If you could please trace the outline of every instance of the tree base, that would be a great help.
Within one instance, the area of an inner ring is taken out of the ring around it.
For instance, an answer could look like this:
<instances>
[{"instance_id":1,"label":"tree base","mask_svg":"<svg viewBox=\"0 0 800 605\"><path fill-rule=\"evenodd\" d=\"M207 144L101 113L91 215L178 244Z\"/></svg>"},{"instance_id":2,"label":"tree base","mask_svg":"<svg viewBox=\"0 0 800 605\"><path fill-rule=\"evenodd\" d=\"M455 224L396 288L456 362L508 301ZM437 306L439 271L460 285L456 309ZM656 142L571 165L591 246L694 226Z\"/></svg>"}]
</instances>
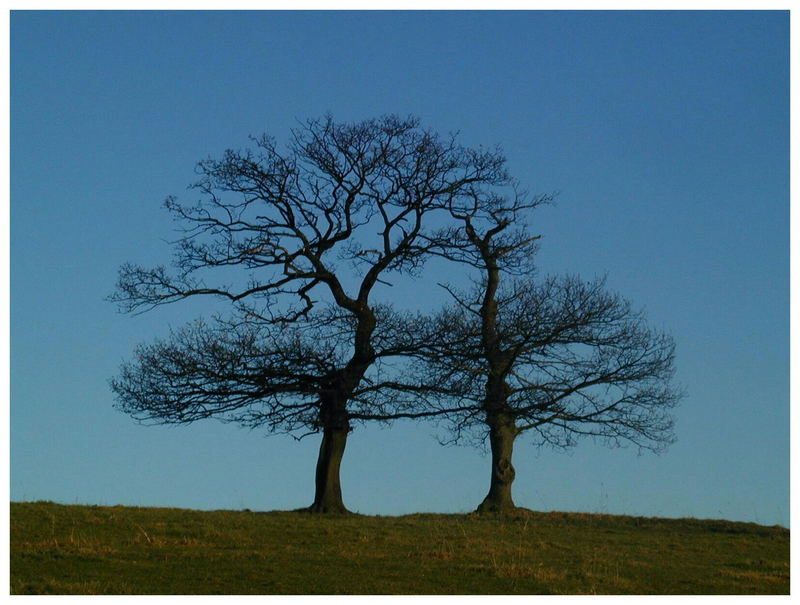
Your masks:
<instances>
[{"instance_id":1,"label":"tree base","mask_svg":"<svg viewBox=\"0 0 800 605\"><path fill-rule=\"evenodd\" d=\"M343 506L345 505L331 504L312 504L312 505L301 510L308 513L315 514L345 515L354 514Z\"/></svg>"},{"instance_id":2,"label":"tree base","mask_svg":"<svg viewBox=\"0 0 800 605\"><path fill-rule=\"evenodd\" d=\"M502 515L518 513L520 511L525 509L516 506L513 502L509 502L489 500L484 500L477 508L475 512L479 514L498 514Z\"/></svg>"}]
</instances>

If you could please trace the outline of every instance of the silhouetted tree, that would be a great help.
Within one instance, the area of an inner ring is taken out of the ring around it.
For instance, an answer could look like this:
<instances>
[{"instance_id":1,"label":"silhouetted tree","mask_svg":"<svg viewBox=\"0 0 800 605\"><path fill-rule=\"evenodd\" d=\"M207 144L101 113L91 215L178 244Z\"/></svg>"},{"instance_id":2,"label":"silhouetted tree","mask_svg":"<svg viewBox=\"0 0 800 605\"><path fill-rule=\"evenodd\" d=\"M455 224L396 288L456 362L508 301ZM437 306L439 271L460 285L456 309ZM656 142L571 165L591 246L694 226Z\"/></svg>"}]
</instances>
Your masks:
<instances>
[{"instance_id":1,"label":"silhouetted tree","mask_svg":"<svg viewBox=\"0 0 800 605\"><path fill-rule=\"evenodd\" d=\"M673 441L671 409L681 396L669 383L673 373L674 345L670 337L647 328L642 313L634 311L626 300L605 290L604 280L586 281L573 277L534 279L531 260L538 238L529 236L522 224L521 212L550 199L542 196L530 202L497 200L488 213L474 208L460 212L463 223L442 255L477 268L481 279L470 292L458 292L448 287L455 301L433 320L440 340L419 352L425 364L419 369L420 385L437 385L436 392L419 391L428 400L456 399L463 409L450 414L455 441L470 436L489 437L492 458L490 489L477 511L482 512L506 512L515 508L511 492L515 471L511 461L515 437L526 431L536 434L538 443L567 448L580 436L598 437L614 445L626 441L655 452ZM503 273L516 274L508 286L500 284Z\"/></svg>"},{"instance_id":2,"label":"silhouetted tree","mask_svg":"<svg viewBox=\"0 0 800 605\"><path fill-rule=\"evenodd\" d=\"M288 147L282 151L270 137L255 138L256 151L227 151L221 160L208 160L198 163L200 202L187 207L168 197L166 207L185 227L185 235L177 241L173 276L163 267L122 266L114 299L124 311L135 312L193 297L212 296L231 302L231 316L211 323L194 323L165 340L139 349L134 359L111 384L122 409L139 418L157 422L189 422L209 416L276 430L322 432L313 512L345 512L338 473L347 438L354 422L425 416L435 411L414 410L391 396L376 396L398 384L384 370L387 358L404 354L413 340L413 321L376 304L371 297L376 286L391 272L415 273L431 249L441 246L450 231L430 227L430 215L469 203L480 206L491 197L490 189L510 183L499 151L464 148L453 137L441 137L420 127L417 120L390 116L353 124L336 123L330 118L311 120L294 130ZM242 270L243 279L230 269Z\"/></svg>"}]
</instances>

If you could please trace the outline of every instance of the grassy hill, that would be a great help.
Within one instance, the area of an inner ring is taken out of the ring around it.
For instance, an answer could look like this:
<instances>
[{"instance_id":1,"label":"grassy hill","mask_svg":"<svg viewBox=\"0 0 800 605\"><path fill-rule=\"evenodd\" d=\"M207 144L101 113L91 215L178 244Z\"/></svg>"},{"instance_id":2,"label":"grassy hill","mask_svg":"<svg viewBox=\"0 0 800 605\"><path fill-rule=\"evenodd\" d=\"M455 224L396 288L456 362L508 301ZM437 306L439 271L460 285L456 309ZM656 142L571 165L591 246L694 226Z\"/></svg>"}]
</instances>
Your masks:
<instances>
[{"instance_id":1,"label":"grassy hill","mask_svg":"<svg viewBox=\"0 0 800 605\"><path fill-rule=\"evenodd\" d=\"M70 594L344 594L655 594L668 593L787 594L789 590L789 532L786 528L724 521L644 518L586 514L522 512L511 520L471 515L420 514L398 517L347 516L324 517L292 512L206 511L154 508L75 506L40 502L11 504L11 593Z\"/></svg>"}]
</instances>

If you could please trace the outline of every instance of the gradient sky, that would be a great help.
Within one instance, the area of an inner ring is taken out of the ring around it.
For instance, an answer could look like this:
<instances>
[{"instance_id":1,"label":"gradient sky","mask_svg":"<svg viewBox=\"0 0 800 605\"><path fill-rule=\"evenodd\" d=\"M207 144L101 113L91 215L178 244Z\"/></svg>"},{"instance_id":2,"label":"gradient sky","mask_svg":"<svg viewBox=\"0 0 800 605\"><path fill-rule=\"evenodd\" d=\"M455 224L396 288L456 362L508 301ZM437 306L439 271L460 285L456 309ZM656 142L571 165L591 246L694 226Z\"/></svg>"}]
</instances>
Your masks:
<instances>
[{"instance_id":1,"label":"gradient sky","mask_svg":"<svg viewBox=\"0 0 800 605\"><path fill-rule=\"evenodd\" d=\"M169 193L188 201L196 161L248 143L247 136L269 132L283 141L296 120L331 112L338 120L358 120L391 112L415 115L440 132L459 130L464 144L502 144L512 173L534 192L560 191L559 204L537 211L530 224L543 238L539 262L542 272L575 272L587 277L607 273L609 285L646 310L651 324L673 333L677 343L677 380L689 393L676 412L678 441L664 455L639 454L632 448L610 450L587 440L568 452L535 449L521 436L515 452L517 505L538 509L789 523L789 12L155 12L13 12L11 20L11 498L76 503L267 510L297 508L311 503L318 436L299 441L211 421L180 427L143 427L114 409L108 381L134 348L207 311L202 302L171 306L130 318L103 299L113 290L118 267L127 260L146 265L168 262L174 226L160 205ZM360 427L351 434L342 470L345 504L361 513L466 512L479 504L488 487L490 459L473 448L439 446L434 425L409 423ZM433 264L419 284L386 292L401 306L445 300L432 284L453 275Z\"/></svg>"}]
</instances>

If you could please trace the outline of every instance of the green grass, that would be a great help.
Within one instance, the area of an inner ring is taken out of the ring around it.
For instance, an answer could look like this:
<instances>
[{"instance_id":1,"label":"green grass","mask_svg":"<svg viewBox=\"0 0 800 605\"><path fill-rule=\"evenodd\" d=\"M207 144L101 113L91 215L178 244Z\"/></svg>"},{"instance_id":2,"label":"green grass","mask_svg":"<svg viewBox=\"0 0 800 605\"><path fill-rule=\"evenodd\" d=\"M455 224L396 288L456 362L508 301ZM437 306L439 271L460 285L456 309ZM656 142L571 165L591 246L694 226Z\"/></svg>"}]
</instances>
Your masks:
<instances>
[{"instance_id":1,"label":"green grass","mask_svg":"<svg viewBox=\"0 0 800 605\"><path fill-rule=\"evenodd\" d=\"M75 506L40 502L11 504L11 594L63 594L668 594L789 594L789 532L786 528L724 521L657 519L585 514L524 512L509 520L473 515L420 514L398 517L347 516L329 517L290 512L202 511L151 508Z\"/></svg>"}]
</instances>

